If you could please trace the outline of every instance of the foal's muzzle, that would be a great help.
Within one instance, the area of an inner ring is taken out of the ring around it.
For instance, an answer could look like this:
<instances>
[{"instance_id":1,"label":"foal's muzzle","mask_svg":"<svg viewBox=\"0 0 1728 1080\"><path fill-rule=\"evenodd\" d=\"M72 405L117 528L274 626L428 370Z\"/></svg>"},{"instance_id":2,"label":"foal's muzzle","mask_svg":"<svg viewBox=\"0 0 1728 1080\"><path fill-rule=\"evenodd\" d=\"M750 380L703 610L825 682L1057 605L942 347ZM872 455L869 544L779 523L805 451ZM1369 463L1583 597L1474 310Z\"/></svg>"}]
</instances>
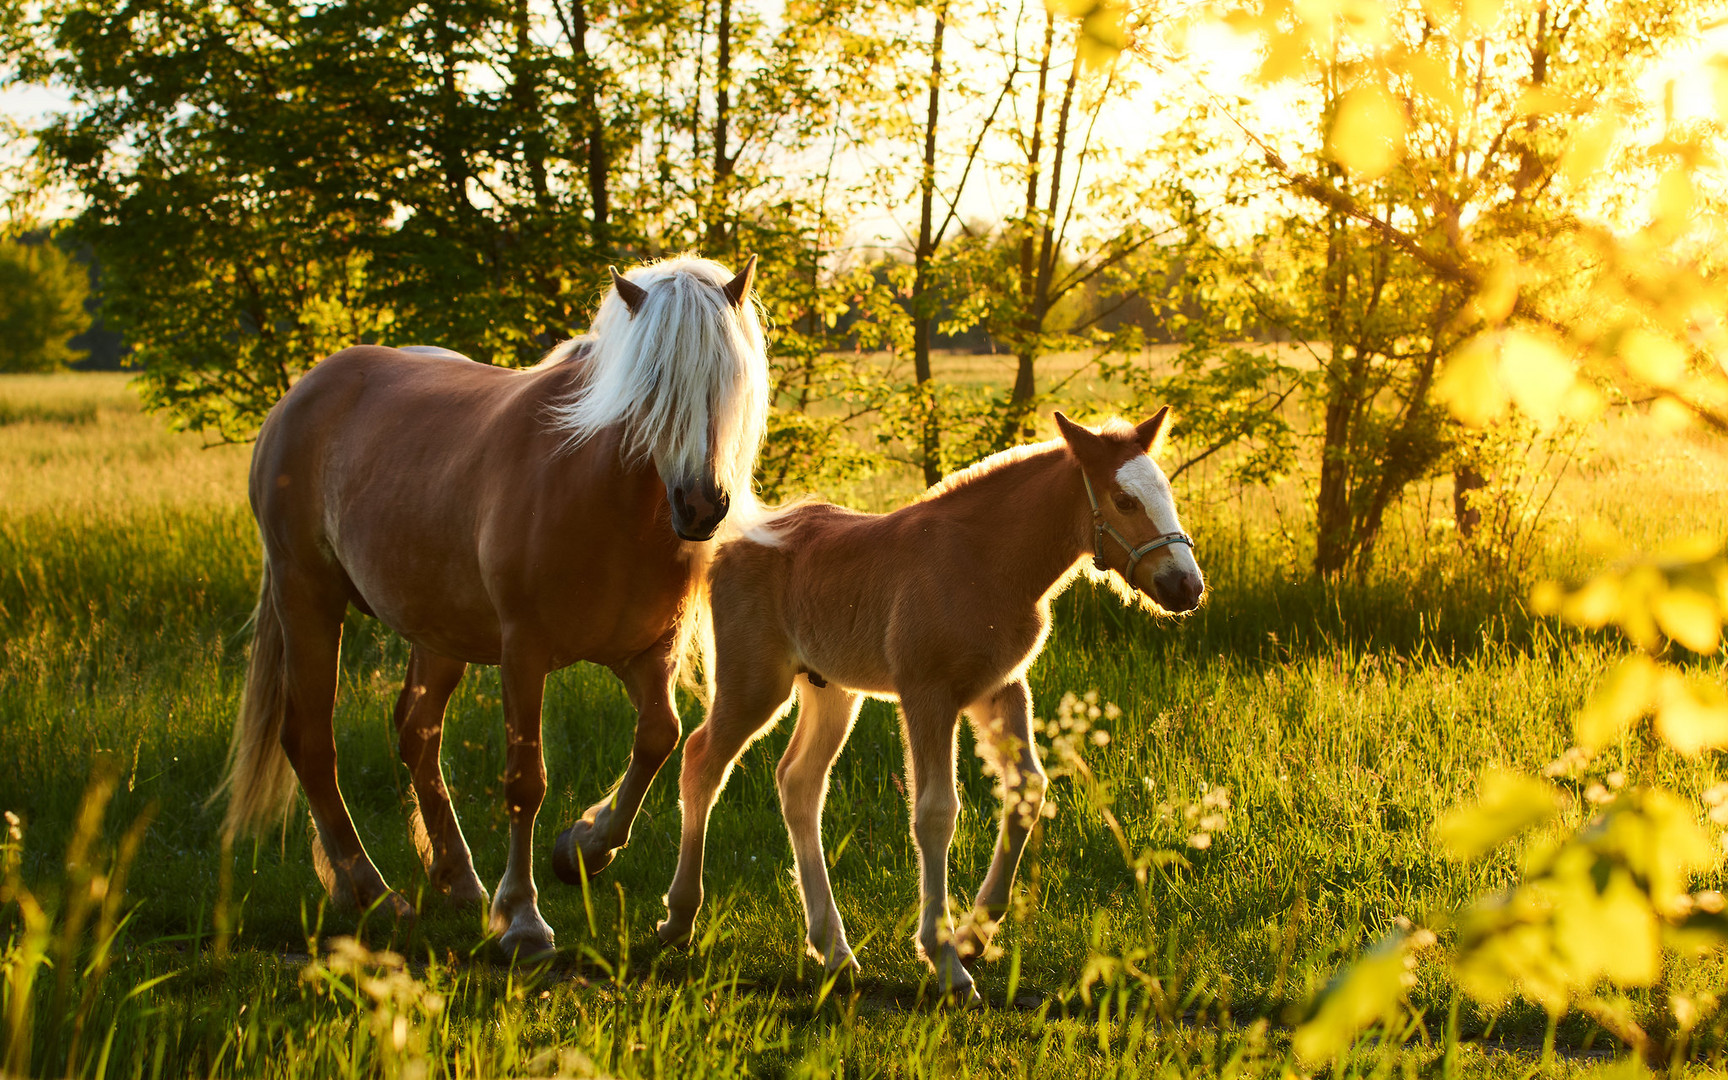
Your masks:
<instances>
[{"instance_id":1,"label":"foal's muzzle","mask_svg":"<svg viewBox=\"0 0 1728 1080\"><path fill-rule=\"evenodd\" d=\"M693 483L666 485L674 530L682 540L700 542L711 539L725 518L730 506L729 495L720 489L710 477L703 477Z\"/></svg>"}]
</instances>

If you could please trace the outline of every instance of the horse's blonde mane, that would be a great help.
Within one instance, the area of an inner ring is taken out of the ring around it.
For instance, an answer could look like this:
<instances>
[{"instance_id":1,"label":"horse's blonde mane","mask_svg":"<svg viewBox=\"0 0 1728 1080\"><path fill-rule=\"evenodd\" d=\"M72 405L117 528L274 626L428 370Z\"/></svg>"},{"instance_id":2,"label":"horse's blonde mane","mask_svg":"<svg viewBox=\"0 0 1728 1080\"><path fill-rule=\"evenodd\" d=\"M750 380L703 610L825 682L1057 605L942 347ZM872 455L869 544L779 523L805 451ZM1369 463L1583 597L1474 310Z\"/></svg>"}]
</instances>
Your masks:
<instances>
[{"instance_id":1,"label":"horse's blonde mane","mask_svg":"<svg viewBox=\"0 0 1728 1080\"><path fill-rule=\"evenodd\" d=\"M566 448L575 448L615 423L624 426L623 454L631 460L651 459L664 477L692 478L707 472L710 422L714 428L713 460L715 477L737 507L752 500L752 473L766 424L769 390L762 318L753 295L734 308L721 289L733 275L718 263L695 256L681 256L638 267L625 275L647 293L634 317L617 291L608 289L589 332L555 347L542 365L559 363L585 348L590 373L582 388L549 409L552 426L566 434Z\"/></svg>"}]
</instances>

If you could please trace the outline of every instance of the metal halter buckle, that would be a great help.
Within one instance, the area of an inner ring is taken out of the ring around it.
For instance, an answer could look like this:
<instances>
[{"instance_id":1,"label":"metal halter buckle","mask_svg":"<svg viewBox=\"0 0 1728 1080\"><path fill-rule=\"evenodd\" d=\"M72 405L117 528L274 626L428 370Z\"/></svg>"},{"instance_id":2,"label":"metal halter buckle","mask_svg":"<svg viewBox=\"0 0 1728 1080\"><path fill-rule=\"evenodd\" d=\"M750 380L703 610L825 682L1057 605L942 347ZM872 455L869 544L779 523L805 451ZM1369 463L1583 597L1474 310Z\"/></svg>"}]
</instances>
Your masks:
<instances>
[{"instance_id":1,"label":"metal halter buckle","mask_svg":"<svg viewBox=\"0 0 1728 1080\"><path fill-rule=\"evenodd\" d=\"M1194 542L1188 534L1180 532L1162 534L1136 548L1113 526L1104 517L1089 478L1082 468L1082 479L1089 502L1094 524L1094 566L1101 571L1109 571L1103 555L1103 543L1106 533L1128 553L1129 559L1122 575L1131 586L1138 588L1133 576L1138 563L1144 556L1156 550L1176 544L1184 544L1194 549Z\"/></svg>"}]
</instances>

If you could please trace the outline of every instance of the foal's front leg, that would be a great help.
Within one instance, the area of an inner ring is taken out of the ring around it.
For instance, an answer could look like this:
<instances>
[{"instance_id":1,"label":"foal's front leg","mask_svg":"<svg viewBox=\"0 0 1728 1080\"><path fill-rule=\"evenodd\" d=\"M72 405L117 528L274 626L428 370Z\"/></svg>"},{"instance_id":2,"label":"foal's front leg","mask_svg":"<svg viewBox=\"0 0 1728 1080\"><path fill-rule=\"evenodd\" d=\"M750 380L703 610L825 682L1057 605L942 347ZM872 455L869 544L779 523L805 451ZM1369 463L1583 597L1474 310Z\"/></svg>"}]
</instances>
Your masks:
<instances>
[{"instance_id":1,"label":"foal's front leg","mask_svg":"<svg viewBox=\"0 0 1728 1080\"><path fill-rule=\"evenodd\" d=\"M944 693L911 693L901 692L904 733L913 783L912 798L913 832L921 867L921 918L916 942L935 972L942 991L968 1001L977 998L972 977L957 954L955 931L948 909L947 882L947 858L957 819L959 805L955 774L955 742L959 709Z\"/></svg>"},{"instance_id":2,"label":"foal's front leg","mask_svg":"<svg viewBox=\"0 0 1728 1080\"><path fill-rule=\"evenodd\" d=\"M1047 782L1032 735L1029 690L1024 682L1017 680L968 709L974 723L979 753L1001 781L1003 793L1002 821L997 846L971 916L960 929L955 946L963 960L982 955L1007 910L1011 888L1027 839L1041 814Z\"/></svg>"},{"instance_id":3,"label":"foal's front leg","mask_svg":"<svg viewBox=\"0 0 1728 1080\"><path fill-rule=\"evenodd\" d=\"M541 737L541 717L547 664L531 650L513 651L507 644L501 667L503 703L508 737L505 790L510 817L510 841L506 868L490 909L490 929L499 935L503 951L526 956L553 951L554 933L539 913L532 865L534 823L547 788Z\"/></svg>"},{"instance_id":4,"label":"foal's front leg","mask_svg":"<svg viewBox=\"0 0 1728 1080\"><path fill-rule=\"evenodd\" d=\"M845 936L841 917L834 902L826 866L821 835L821 819L831 768L857 717L862 699L858 694L836 686L819 688L808 682L799 682L799 712L795 730L777 770L778 791L794 854L800 891L807 920L807 941L828 972L858 966Z\"/></svg>"},{"instance_id":5,"label":"foal's front leg","mask_svg":"<svg viewBox=\"0 0 1728 1080\"><path fill-rule=\"evenodd\" d=\"M623 779L609 795L585 811L583 817L559 835L553 849L553 869L560 879L571 885L580 885L583 873L591 877L603 871L629 839L632 826L655 775L676 748L682 729L675 707L674 684L676 635L672 632L644 653L612 669L623 683L639 714L630 761Z\"/></svg>"}]
</instances>

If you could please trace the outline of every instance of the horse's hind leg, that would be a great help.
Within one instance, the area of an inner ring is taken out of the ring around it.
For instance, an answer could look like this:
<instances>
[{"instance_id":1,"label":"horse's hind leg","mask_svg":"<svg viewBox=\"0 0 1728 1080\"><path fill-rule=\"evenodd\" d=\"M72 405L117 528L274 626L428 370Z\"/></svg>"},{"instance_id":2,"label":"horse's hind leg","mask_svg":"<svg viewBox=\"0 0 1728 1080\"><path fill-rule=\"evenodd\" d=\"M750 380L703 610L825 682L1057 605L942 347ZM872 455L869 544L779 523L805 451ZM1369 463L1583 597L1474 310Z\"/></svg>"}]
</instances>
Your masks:
<instances>
[{"instance_id":1,"label":"horse's hind leg","mask_svg":"<svg viewBox=\"0 0 1728 1080\"><path fill-rule=\"evenodd\" d=\"M682 728L675 708L674 685L676 636L671 633L652 648L614 669L639 713L629 765L617 787L559 836L553 850L553 867L560 879L570 884L580 884L582 873L592 876L602 871L629 839L632 826L654 777L676 747Z\"/></svg>"},{"instance_id":2,"label":"horse's hind leg","mask_svg":"<svg viewBox=\"0 0 1728 1080\"><path fill-rule=\"evenodd\" d=\"M1011 888L1030 830L1036 825L1042 810L1047 782L1032 735L1029 691L1023 681L1015 681L968 709L976 731L978 751L991 771L999 777L1003 794L1003 816L995 852L970 918L960 927L955 944L962 960L982 955L1007 911Z\"/></svg>"},{"instance_id":3,"label":"horse's hind leg","mask_svg":"<svg viewBox=\"0 0 1728 1080\"><path fill-rule=\"evenodd\" d=\"M500 668L508 745L504 788L510 817L509 849L506 867L490 908L490 926L505 952L527 956L550 952L554 947L554 934L539 912L532 865L534 824L547 788L541 736L543 694L548 665L533 649L514 649L507 640Z\"/></svg>"},{"instance_id":4,"label":"horse's hind leg","mask_svg":"<svg viewBox=\"0 0 1728 1080\"><path fill-rule=\"evenodd\" d=\"M441 768L440 751L447 703L466 670L466 663L414 647L410 653L406 677L394 713L401 759L410 771L416 801L412 825L416 843L432 884L457 906L483 906L489 898L476 873L448 793Z\"/></svg>"},{"instance_id":5,"label":"horse's hind leg","mask_svg":"<svg viewBox=\"0 0 1728 1080\"><path fill-rule=\"evenodd\" d=\"M857 694L835 686L820 688L808 683L799 683L799 714L794 733L777 770L779 795L794 853L800 890L807 921L809 946L830 972L857 965L845 936L842 920L833 900L822 844L821 817L827 791L830 770L857 717L862 698Z\"/></svg>"},{"instance_id":6,"label":"horse's hind leg","mask_svg":"<svg viewBox=\"0 0 1728 1080\"><path fill-rule=\"evenodd\" d=\"M794 667L783 657L748 655L748 663L728 663L726 642L721 642L719 677L713 706L707 719L686 740L680 778L682 829L680 852L674 879L666 897L668 916L656 929L661 941L673 944L688 943L703 896L702 876L707 823L712 807L735 761L747 744L777 718L793 690Z\"/></svg>"},{"instance_id":7,"label":"horse's hind leg","mask_svg":"<svg viewBox=\"0 0 1728 1080\"><path fill-rule=\"evenodd\" d=\"M285 573L274 580L275 602L281 617L285 651L286 707L281 735L282 746L306 793L316 833L314 859L321 878L335 901L365 908L384 900L399 917L413 915L411 905L389 889L365 851L338 787L333 715L345 597L308 578Z\"/></svg>"}]
</instances>

